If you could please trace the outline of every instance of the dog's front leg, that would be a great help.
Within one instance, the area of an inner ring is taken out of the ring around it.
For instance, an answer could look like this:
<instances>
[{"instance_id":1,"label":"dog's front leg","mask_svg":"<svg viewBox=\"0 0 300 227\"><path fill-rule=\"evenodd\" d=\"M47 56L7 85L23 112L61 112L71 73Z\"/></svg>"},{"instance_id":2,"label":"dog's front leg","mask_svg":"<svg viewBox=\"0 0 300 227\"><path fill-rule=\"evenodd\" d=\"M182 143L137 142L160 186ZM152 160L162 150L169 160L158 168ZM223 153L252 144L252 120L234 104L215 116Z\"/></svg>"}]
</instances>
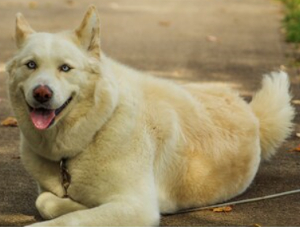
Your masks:
<instances>
[{"instance_id":1,"label":"dog's front leg","mask_svg":"<svg viewBox=\"0 0 300 227\"><path fill-rule=\"evenodd\" d=\"M86 209L88 208L74 201L69 198L61 198L49 192L44 192L39 195L39 196L36 201L36 206L41 216L45 219L52 219L68 213L80 210Z\"/></svg>"},{"instance_id":2,"label":"dog's front leg","mask_svg":"<svg viewBox=\"0 0 300 227\"><path fill-rule=\"evenodd\" d=\"M115 200L97 207L85 210L77 211L64 215L52 220L34 224L31 226L155 226L159 224L159 210L155 201L147 200L139 200L135 194L135 196L118 198Z\"/></svg>"}]
</instances>

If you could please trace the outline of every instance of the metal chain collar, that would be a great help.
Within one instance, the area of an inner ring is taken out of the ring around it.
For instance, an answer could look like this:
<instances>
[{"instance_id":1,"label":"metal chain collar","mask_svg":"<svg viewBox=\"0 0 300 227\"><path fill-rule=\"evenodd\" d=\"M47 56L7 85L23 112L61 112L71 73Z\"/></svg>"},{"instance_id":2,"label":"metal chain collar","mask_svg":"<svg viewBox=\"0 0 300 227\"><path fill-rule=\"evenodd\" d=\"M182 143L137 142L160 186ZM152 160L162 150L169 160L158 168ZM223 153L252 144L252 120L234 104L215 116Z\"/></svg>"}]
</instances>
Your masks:
<instances>
[{"instance_id":1,"label":"metal chain collar","mask_svg":"<svg viewBox=\"0 0 300 227\"><path fill-rule=\"evenodd\" d=\"M61 181L62 186L64 189L64 194L63 198L67 198L69 197L67 192L69 185L70 187L71 181L71 176L68 171L66 163L67 161L67 159L63 158L62 160L61 158L60 165Z\"/></svg>"}]
</instances>

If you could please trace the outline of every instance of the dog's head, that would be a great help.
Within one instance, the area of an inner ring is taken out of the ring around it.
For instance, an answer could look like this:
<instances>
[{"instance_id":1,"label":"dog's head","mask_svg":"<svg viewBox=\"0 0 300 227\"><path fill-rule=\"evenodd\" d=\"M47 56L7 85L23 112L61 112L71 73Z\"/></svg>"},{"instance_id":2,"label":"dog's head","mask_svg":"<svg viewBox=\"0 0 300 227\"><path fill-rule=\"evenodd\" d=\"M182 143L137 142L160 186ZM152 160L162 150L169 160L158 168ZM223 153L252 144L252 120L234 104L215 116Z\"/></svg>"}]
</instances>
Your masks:
<instances>
[{"instance_id":1,"label":"dog's head","mask_svg":"<svg viewBox=\"0 0 300 227\"><path fill-rule=\"evenodd\" d=\"M80 26L76 30L52 34L35 32L21 14L17 14L16 23L16 34L15 39L18 49L18 53L7 64L9 91L11 102L18 118L28 115L36 129L43 130L47 129L54 125L67 114L71 111L80 100L84 100L98 79L100 72L99 66L100 52L99 25L99 18L95 7L91 6L88 10Z\"/></svg>"}]
</instances>

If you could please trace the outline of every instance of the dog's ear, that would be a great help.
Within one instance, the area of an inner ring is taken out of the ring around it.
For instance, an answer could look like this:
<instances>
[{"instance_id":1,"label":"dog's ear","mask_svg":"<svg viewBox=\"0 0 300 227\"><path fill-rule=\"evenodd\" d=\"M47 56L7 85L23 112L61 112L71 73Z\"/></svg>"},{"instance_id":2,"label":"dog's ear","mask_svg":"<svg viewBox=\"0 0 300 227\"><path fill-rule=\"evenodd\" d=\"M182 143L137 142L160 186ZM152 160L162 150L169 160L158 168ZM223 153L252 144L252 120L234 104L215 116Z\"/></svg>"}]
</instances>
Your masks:
<instances>
[{"instance_id":1,"label":"dog's ear","mask_svg":"<svg viewBox=\"0 0 300 227\"><path fill-rule=\"evenodd\" d=\"M87 11L82 21L80 26L75 30L75 33L82 47L90 53L95 57L99 59L100 59L100 27L99 16L97 10L95 6L90 6Z\"/></svg>"},{"instance_id":2,"label":"dog's ear","mask_svg":"<svg viewBox=\"0 0 300 227\"><path fill-rule=\"evenodd\" d=\"M29 35L35 32L30 26L24 17L21 13L17 13L16 18L16 24L15 39L17 47L20 48L28 36Z\"/></svg>"}]
</instances>

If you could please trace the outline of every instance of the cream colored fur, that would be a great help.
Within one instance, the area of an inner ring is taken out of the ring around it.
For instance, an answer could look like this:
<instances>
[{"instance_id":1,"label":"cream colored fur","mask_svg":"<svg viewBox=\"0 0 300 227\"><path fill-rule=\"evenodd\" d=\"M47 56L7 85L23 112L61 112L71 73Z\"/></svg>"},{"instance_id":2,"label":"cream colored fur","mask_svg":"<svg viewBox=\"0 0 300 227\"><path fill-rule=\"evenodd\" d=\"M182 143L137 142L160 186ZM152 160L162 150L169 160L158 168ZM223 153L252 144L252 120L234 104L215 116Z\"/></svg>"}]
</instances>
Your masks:
<instances>
[{"instance_id":1,"label":"cream colored fur","mask_svg":"<svg viewBox=\"0 0 300 227\"><path fill-rule=\"evenodd\" d=\"M153 226L159 224L160 213L171 213L181 209L206 205L224 201L244 192L251 183L256 173L262 158L269 158L291 132L294 110L290 105L289 84L287 75L283 72L273 74L264 78L262 87L249 105L233 90L211 86L191 85L179 86L172 82L156 78L134 70L110 59L100 50L98 16L94 7L91 6L78 30L54 34L34 32L22 16L17 15L17 43L19 50L15 57L7 64L9 93L10 99L21 130L21 158L26 169L38 183L40 195L35 203L42 217L51 220L33 225L40 226L135 226ZM41 83L49 85L55 91L51 106L57 109L71 95L74 99L57 117L54 124L46 130L38 130L32 125L27 104L31 104L33 86ZM67 166L72 179L68 191L69 198L63 198L64 192L62 185L59 163L62 158L67 158ZM65 63L72 65L73 69L66 73L57 70L60 65ZM28 60L35 60L39 67L35 70L30 70L25 65Z\"/></svg>"}]
</instances>

